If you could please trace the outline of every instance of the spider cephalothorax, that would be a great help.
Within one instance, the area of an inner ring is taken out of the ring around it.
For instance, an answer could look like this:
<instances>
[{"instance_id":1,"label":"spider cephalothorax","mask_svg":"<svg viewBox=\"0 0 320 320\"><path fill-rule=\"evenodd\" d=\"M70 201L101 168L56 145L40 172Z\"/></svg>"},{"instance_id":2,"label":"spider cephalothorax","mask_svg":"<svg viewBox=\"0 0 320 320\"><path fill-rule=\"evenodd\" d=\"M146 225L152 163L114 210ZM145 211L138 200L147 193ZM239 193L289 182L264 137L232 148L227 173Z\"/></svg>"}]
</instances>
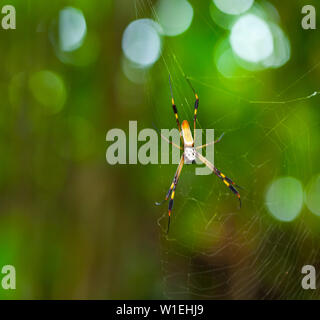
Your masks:
<instances>
[{"instance_id":1,"label":"spider cephalothorax","mask_svg":"<svg viewBox=\"0 0 320 320\"><path fill-rule=\"evenodd\" d=\"M172 98L172 105L178 127L183 145L183 148L175 144L172 141L166 140L170 143L175 147L183 151L183 155L182 155L172 183L166 196L164 202L170 198L169 202L168 215L169 216L167 233L169 232L170 220L171 213L173 206L175 191L182 169L184 164L190 164L195 163L196 157L209 168L218 178L222 180L225 185L238 197L241 206L241 202L240 195L236 188L237 186L231 179L226 176L219 170L208 160L199 153L198 154L197 149L200 149L212 144L219 142L222 136L217 140L198 147L194 147L194 141L196 125L196 121L199 102L199 99L188 78L187 81L193 90L196 99L194 107L194 116L193 120L194 126L194 135L192 135L188 121L184 120L181 126L179 121L177 109L174 100L172 90L171 82L169 77L170 86ZM160 202L155 204L161 204Z\"/></svg>"}]
</instances>

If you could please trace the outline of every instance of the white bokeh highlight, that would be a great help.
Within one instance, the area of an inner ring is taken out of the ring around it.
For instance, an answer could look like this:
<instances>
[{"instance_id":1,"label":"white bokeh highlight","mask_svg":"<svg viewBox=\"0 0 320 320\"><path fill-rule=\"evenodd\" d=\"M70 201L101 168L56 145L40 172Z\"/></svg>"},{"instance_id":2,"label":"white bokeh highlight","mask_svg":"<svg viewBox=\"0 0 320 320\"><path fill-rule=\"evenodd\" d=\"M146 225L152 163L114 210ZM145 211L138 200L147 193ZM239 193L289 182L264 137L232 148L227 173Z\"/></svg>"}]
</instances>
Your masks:
<instances>
[{"instance_id":1,"label":"white bokeh highlight","mask_svg":"<svg viewBox=\"0 0 320 320\"><path fill-rule=\"evenodd\" d=\"M218 9L227 14L234 15L242 14L251 8L254 2L254 0L213 0L214 4L216 5Z\"/></svg>"},{"instance_id":2,"label":"white bokeh highlight","mask_svg":"<svg viewBox=\"0 0 320 320\"><path fill-rule=\"evenodd\" d=\"M235 54L244 60L253 63L258 63L266 59L272 55L274 48L273 41L273 37L269 25L263 20L257 16L251 14L247 14L240 17L234 25L231 32L230 39L230 43L233 50Z\"/></svg>"},{"instance_id":3,"label":"white bokeh highlight","mask_svg":"<svg viewBox=\"0 0 320 320\"><path fill-rule=\"evenodd\" d=\"M275 24L269 24L273 37L274 49L272 55L266 59L262 64L266 67L278 68L282 66L288 62L290 58L291 54L291 48L289 39L287 37L279 26Z\"/></svg>"},{"instance_id":4,"label":"white bokeh highlight","mask_svg":"<svg viewBox=\"0 0 320 320\"><path fill-rule=\"evenodd\" d=\"M157 11L156 9L158 19L161 26L165 35L170 36L175 36L180 34L186 31L190 26L192 22L193 16L193 9L190 3L186 0L160 0L158 4Z\"/></svg>"},{"instance_id":5,"label":"white bokeh highlight","mask_svg":"<svg viewBox=\"0 0 320 320\"><path fill-rule=\"evenodd\" d=\"M314 177L309 184L306 189L305 196L305 202L309 210L313 213L318 216L320 216L320 175L319 175L315 177Z\"/></svg>"},{"instance_id":6,"label":"white bokeh highlight","mask_svg":"<svg viewBox=\"0 0 320 320\"><path fill-rule=\"evenodd\" d=\"M82 11L76 8L70 7L66 7L60 11L59 16L59 42L60 50L66 52L73 51L77 49L81 46L86 35L87 30L86 21Z\"/></svg>"},{"instance_id":7,"label":"white bokeh highlight","mask_svg":"<svg viewBox=\"0 0 320 320\"><path fill-rule=\"evenodd\" d=\"M149 66L153 64L157 61L160 56L161 52L161 43L160 32L161 28L157 23L150 19L139 19L130 23L125 30L122 39L122 48L125 55L130 61L137 64L141 66Z\"/></svg>"},{"instance_id":8,"label":"white bokeh highlight","mask_svg":"<svg viewBox=\"0 0 320 320\"><path fill-rule=\"evenodd\" d=\"M269 211L277 220L289 222L294 220L299 214L302 208L303 204L303 188L301 182L295 178L291 177L282 177L272 182L267 191L265 203Z\"/></svg>"}]
</instances>

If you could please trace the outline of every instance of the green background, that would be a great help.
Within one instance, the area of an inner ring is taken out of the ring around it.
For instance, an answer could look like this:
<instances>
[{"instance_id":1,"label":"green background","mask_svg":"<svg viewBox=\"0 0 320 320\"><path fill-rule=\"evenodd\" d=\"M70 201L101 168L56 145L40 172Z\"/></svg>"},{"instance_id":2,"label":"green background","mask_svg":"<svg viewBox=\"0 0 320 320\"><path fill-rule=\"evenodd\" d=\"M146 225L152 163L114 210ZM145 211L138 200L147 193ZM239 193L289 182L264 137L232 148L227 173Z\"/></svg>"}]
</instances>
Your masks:
<instances>
[{"instance_id":1,"label":"green background","mask_svg":"<svg viewBox=\"0 0 320 320\"><path fill-rule=\"evenodd\" d=\"M147 82L135 85L122 71L123 55L121 45L122 35L128 23L139 18L153 18L153 2L140 0L95 1L0 1L0 5L13 4L17 12L17 30L0 30L1 47L0 53L0 265L13 264L17 274L17 289L13 291L0 289L0 297L7 299L154 299L158 298L259 299L319 298L320 290L302 290L301 285L301 267L310 263L320 272L319 228L320 219L304 205L298 217L293 222L280 222L268 212L265 202L268 186L278 177L291 176L299 180L305 190L311 180L319 174L320 113L318 96L289 102L320 90L319 30L303 30L301 26L301 7L306 4L313 4L320 10L319 2L294 0L270 1L278 10L281 20L280 25L289 38L291 46L290 60L282 68L251 72L239 68L237 77L225 78L217 71L214 60L214 47L229 34L213 23L208 8L212 0L190 1L194 12L191 28L179 36L163 38L161 57L147 73ZM175 98L181 119L192 119L194 97L183 76L181 69L189 76L200 97L198 119L200 128L214 128L218 134L225 132L224 139L215 147L215 165L244 188L241 192L243 207L239 211L237 199L215 176L195 176L193 166L185 167L176 192L170 235L165 236L167 205L156 207L153 203L162 199L170 186L176 167L172 165L109 165L104 155L110 143L105 141L107 131L118 127L128 132L128 120L138 120L138 129L152 128L154 123L160 128L175 128L175 120L171 110L168 71L172 76ZM59 11L67 6L73 6L83 11L87 25L87 34L82 47L68 56L74 63L63 63L55 49L56 27Z\"/></svg>"}]
</instances>

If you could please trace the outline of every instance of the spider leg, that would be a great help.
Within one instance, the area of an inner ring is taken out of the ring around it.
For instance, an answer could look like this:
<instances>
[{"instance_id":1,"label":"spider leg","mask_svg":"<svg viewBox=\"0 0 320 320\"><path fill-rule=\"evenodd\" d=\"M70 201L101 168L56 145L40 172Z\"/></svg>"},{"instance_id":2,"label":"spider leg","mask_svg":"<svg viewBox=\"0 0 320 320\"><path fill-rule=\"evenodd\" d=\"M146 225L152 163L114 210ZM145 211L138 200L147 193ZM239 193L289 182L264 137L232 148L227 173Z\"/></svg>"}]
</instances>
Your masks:
<instances>
[{"instance_id":1,"label":"spider leg","mask_svg":"<svg viewBox=\"0 0 320 320\"><path fill-rule=\"evenodd\" d=\"M168 220L167 235L169 232L170 224L171 212L173 207L175 192L176 187L179 180L180 175L183 167L184 161L184 159L182 155L182 160L181 165L179 169L179 171L177 175L176 180L173 187L171 194L171 197L169 201L168 210Z\"/></svg>"},{"instance_id":2,"label":"spider leg","mask_svg":"<svg viewBox=\"0 0 320 320\"><path fill-rule=\"evenodd\" d=\"M195 142L195 138L196 130L195 132L196 127L197 111L198 113L199 99L198 94L197 94L188 77L186 76L185 75L186 80L191 88L195 96L195 100L196 98L194 105L194 116L193 120L194 124L194 140Z\"/></svg>"},{"instance_id":3,"label":"spider leg","mask_svg":"<svg viewBox=\"0 0 320 320\"><path fill-rule=\"evenodd\" d=\"M170 198L168 208L168 220L167 235L169 231L171 214L173 206L174 198L175 194L175 190L183 167L184 161L184 159L183 154L174 177L173 181L165 198L161 203L156 202L156 205L160 205L169 199L170 196Z\"/></svg>"},{"instance_id":4,"label":"spider leg","mask_svg":"<svg viewBox=\"0 0 320 320\"><path fill-rule=\"evenodd\" d=\"M161 133L160 134L162 139L166 141L168 143L172 145L176 148L182 150L184 149L180 146L179 146L173 142L171 141L167 138Z\"/></svg>"},{"instance_id":5,"label":"spider leg","mask_svg":"<svg viewBox=\"0 0 320 320\"><path fill-rule=\"evenodd\" d=\"M174 147L179 149L182 150L184 149L180 146L179 146L173 142L171 141L161 133L161 131L153 124L155 128L158 132L163 140L164 140L169 144L173 145Z\"/></svg>"},{"instance_id":6,"label":"spider leg","mask_svg":"<svg viewBox=\"0 0 320 320\"><path fill-rule=\"evenodd\" d=\"M220 137L216 140L206 144L199 146L195 148L196 150L201 149L210 145L215 144L221 141L221 140L224 135L224 133L222 133Z\"/></svg>"},{"instance_id":7,"label":"spider leg","mask_svg":"<svg viewBox=\"0 0 320 320\"><path fill-rule=\"evenodd\" d=\"M238 197L240 205L240 209L241 207L241 201L240 194L237 190L236 187L240 187L236 184L229 178L225 175L219 170L208 160L200 154L197 152L196 151L196 155L199 159L202 162L212 171L213 171L218 178L223 181L224 184Z\"/></svg>"},{"instance_id":8,"label":"spider leg","mask_svg":"<svg viewBox=\"0 0 320 320\"><path fill-rule=\"evenodd\" d=\"M172 184L171 184L169 189L164 200L160 202L155 202L156 205L161 205L166 201L168 200L175 185L177 183L179 171L181 171L184 161L183 154L178 165L178 166L173 179Z\"/></svg>"},{"instance_id":9,"label":"spider leg","mask_svg":"<svg viewBox=\"0 0 320 320\"><path fill-rule=\"evenodd\" d=\"M170 74L169 77L169 81L171 96L171 101L173 110L175 117L179 132L180 132L180 137L183 144L183 139L181 135L181 128L178 115L177 107L176 107L173 95L173 93L171 79Z\"/></svg>"}]
</instances>

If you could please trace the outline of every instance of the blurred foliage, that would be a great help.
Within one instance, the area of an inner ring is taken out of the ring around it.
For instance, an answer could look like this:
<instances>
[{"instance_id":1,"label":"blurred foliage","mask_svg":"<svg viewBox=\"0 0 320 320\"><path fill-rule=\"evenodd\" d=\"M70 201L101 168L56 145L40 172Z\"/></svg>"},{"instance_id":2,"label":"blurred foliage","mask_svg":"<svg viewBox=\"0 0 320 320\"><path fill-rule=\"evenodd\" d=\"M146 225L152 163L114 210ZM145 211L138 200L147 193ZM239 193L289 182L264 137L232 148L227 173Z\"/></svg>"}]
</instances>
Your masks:
<instances>
[{"instance_id":1,"label":"blurred foliage","mask_svg":"<svg viewBox=\"0 0 320 320\"><path fill-rule=\"evenodd\" d=\"M280 222L270 215L265 204L265 194L272 180L282 176L294 176L305 187L318 173L320 129L319 97L281 104L253 102L258 101L285 101L308 96L319 89L319 30L302 30L301 25L301 7L306 4L313 4L320 9L317 1L269 0L279 12L281 26L291 42L291 57L288 63L279 69L251 72L240 68L237 78L225 78L217 71L214 54L218 44L226 38L227 32L212 21L209 8L211 0L189 0L195 12L191 27L181 35L163 38L161 58L148 70L143 72L146 82L135 84L123 72L124 59L121 47L122 34L129 23L138 18L153 18L153 2L149 0L55 1L0 1L0 5L14 4L17 14L17 30L0 30L2 48L0 52L1 69L0 148L0 266L11 264L17 268L17 289L13 291L0 290L0 298L44 299L187 298L257 298L319 298L320 291L303 291L300 285L302 265L313 264L320 270L320 252L319 248L320 220L304 206L299 216L291 223ZM194 167L185 167L177 190L169 239L163 233L167 220L167 206L155 207L154 202L164 197L175 171L175 165L123 165L111 166L106 162L105 153L109 144L105 140L107 130L119 127L128 132L128 120L138 120L138 130L152 127L153 122L160 128L175 128L175 120L171 111L168 72L172 75L174 92L181 119L192 119L194 97L183 76L182 70L190 77L200 96L198 119L200 128L214 128L218 134L225 132L224 138L215 148L215 165L242 186L243 209L237 210L237 200L215 176L194 176ZM74 6L82 11L87 23L87 34L81 47L71 52L59 52L57 24L60 10L68 6Z\"/></svg>"}]
</instances>

